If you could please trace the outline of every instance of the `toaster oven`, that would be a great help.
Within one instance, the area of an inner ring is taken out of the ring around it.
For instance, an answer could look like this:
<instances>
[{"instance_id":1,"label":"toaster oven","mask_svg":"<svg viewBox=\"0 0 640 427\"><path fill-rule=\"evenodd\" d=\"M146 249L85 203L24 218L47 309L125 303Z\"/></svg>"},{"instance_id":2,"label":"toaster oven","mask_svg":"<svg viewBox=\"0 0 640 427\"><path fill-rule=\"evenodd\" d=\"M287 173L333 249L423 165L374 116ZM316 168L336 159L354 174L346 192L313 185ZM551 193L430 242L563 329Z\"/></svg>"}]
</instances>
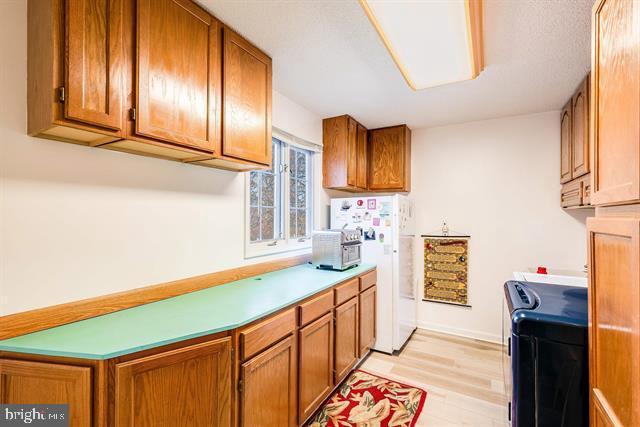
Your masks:
<instances>
[{"instance_id":1,"label":"toaster oven","mask_svg":"<svg viewBox=\"0 0 640 427\"><path fill-rule=\"evenodd\" d=\"M360 230L353 230L342 229L340 230L333 230L315 231L312 236L312 262L317 268L324 269L339 270L341 271L361 263L361 254L362 242Z\"/></svg>"}]
</instances>

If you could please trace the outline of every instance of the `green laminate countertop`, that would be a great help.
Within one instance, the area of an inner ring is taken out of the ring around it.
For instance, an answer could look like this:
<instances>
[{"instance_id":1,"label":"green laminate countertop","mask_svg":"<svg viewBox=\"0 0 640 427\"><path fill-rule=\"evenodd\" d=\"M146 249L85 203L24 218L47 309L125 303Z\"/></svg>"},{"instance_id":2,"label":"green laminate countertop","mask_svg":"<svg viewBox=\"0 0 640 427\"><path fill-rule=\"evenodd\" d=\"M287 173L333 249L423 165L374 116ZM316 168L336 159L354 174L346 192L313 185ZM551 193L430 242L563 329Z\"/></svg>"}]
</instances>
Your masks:
<instances>
[{"instance_id":1,"label":"green laminate countertop","mask_svg":"<svg viewBox=\"0 0 640 427\"><path fill-rule=\"evenodd\" d=\"M319 270L308 264L297 266L244 279L100 316L0 341L0 350L45 355L103 360L196 337L234 329L275 312L350 278L357 276L376 267L372 264L364 264L343 272Z\"/></svg>"}]
</instances>

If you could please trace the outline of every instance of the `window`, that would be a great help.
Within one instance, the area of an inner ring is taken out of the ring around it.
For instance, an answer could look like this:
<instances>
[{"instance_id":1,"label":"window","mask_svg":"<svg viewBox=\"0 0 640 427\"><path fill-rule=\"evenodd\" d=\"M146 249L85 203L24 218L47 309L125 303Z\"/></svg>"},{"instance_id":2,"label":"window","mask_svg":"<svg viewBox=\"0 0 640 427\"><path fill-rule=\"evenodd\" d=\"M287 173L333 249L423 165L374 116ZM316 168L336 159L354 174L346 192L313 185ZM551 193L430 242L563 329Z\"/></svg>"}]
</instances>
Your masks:
<instances>
[{"instance_id":1,"label":"window","mask_svg":"<svg viewBox=\"0 0 640 427\"><path fill-rule=\"evenodd\" d=\"M248 174L248 212L246 248L246 256L255 256L310 247L310 239L313 223L313 151L273 138L273 146L272 169L263 171L253 171Z\"/></svg>"}]
</instances>

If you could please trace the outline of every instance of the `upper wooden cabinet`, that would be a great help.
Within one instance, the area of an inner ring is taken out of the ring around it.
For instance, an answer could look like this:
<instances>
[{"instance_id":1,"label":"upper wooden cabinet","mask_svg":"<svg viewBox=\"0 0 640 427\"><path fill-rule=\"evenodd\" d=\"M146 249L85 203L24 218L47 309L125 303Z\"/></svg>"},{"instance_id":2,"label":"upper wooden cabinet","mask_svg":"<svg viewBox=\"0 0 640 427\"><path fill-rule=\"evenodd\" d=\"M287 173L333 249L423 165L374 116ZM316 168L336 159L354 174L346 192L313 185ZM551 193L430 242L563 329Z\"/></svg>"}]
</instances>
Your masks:
<instances>
[{"instance_id":1,"label":"upper wooden cabinet","mask_svg":"<svg viewBox=\"0 0 640 427\"><path fill-rule=\"evenodd\" d=\"M217 20L189 0L138 0L137 5L135 61L137 65L135 76L134 105L131 117L136 124L132 138L137 135L214 152L220 144L220 112L219 103L221 90L220 61L220 26Z\"/></svg>"},{"instance_id":2,"label":"upper wooden cabinet","mask_svg":"<svg viewBox=\"0 0 640 427\"><path fill-rule=\"evenodd\" d=\"M561 114L561 163L560 182L565 183L571 180L572 176L572 157L571 152L572 142L571 138L572 132L572 104L571 99L564 107Z\"/></svg>"},{"instance_id":3,"label":"upper wooden cabinet","mask_svg":"<svg viewBox=\"0 0 640 427\"><path fill-rule=\"evenodd\" d=\"M409 192L411 176L411 130L405 125L369 130L368 138L369 157L368 166L368 189L375 191L388 191Z\"/></svg>"},{"instance_id":4,"label":"upper wooden cabinet","mask_svg":"<svg viewBox=\"0 0 640 427\"><path fill-rule=\"evenodd\" d=\"M598 0L594 6L593 12L592 75L592 120L591 127L593 156L592 205L615 205L640 200L640 20L640 2L624 0Z\"/></svg>"},{"instance_id":5,"label":"upper wooden cabinet","mask_svg":"<svg viewBox=\"0 0 640 427\"><path fill-rule=\"evenodd\" d=\"M323 120L323 186L327 188L351 191L366 191L367 185L367 129L348 115L344 115Z\"/></svg>"},{"instance_id":6,"label":"upper wooden cabinet","mask_svg":"<svg viewBox=\"0 0 640 427\"><path fill-rule=\"evenodd\" d=\"M267 165L271 164L271 97L272 63L271 59L242 37L228 28L224 28L224 69L223 73L224 87L224 96L223 151L224 155Z\"/></svg>"},{"instance_id":7,"label":"upper wooden cabinet","mask_svg":"<svg viewBox=\"0 0 640 427\"><path fill-rule=\"evenodd\" d=\"M581 83L572 97L562 109L560 123L561 132L560 137L560 151L561 155L560 168L560 181L563 185L561 192L561 206L565 208L590 207L590 143L589 134L590 112L589 90L590 78L588 74Z\"/></svg>"},{"instance_id":8,"label":"upper wooden cabinet","mask_svg":"<svg viewBox=\"0 0 640 427\"><path fill-rule=\"evenodd\" d=\"M327 188L357 192L371 191L376 192L410 192L410 170L411 130L405 125L369 130L347 115L323 119L323 187Z\"/></svg>"},{"instance_id":9,"label":"upper wooden cabinet","mask_svg":"<svg viewBox=\"0 0 640 427\"><path fill-rule=\"evenodd\" d=\"M155 426L159 425L220 426L229 426L231 422L231 338L223 338L217 340L194 345L116 364L115 373L116 398L115 405L115 426Z\"/></svg>"},{"instance_id":10,"label":"upper wooden cabinet","mask_svg":"<svg viewBox=\"0 0 640 427\"><path fill-rule=\"evenodd\" d=\"M232 170L265 169L271 165L271 59L191 0L29 0L29 22L28 131L32 135Z\"/></svg>"},{"instance_id":11,"label":"upper wooden cabinet","mask_svg":"<svg viewBox=\"0 0 640 427\"><path fill-rule=\"evenodd\" d=\"M92 426L92 401L91 397L92 383L91 367L86 367L6 359L0 359L0 402L4 404L32 404L36 403L59 404L69 404L70 426L87 427Z\"/></svg>"},{"instance_id":12,"label":"upper wooden cabinet","mask_svg":"<svg viewBox=\"0 0 640 427\"><path fill-rule=\"evenodd\" d=\"M572 109L571 154L572 178L578 178L590 172L590 156L589 125L590 121L589 116L589 93L590 77L588 74L578 88L572 99Z\"/></svg>"},{"instance_id":13,"label":"upper wooden cabinet","mask_svg":"<svg viewBox=\"0 0 640 427\"><path fill-rule=\"evenodd\" d=\"M89 145L96 145L122 138L123 87L122 83L123 61L123 0L29 0L28 5L28 82L27 86L28 106L28 133L34 136Z\"/></svg>"}]
</instances>

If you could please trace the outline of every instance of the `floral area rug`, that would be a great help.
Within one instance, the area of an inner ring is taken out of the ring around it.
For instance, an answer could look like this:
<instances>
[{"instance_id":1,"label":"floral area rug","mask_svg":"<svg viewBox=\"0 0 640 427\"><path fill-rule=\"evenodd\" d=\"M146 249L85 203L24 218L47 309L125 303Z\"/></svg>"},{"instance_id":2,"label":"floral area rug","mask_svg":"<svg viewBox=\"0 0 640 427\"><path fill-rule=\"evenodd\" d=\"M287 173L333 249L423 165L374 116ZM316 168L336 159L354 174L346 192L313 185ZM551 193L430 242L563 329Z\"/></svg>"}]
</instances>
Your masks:
<instances>
[{"instance_id":1,"label":"floral area rug","mask_svg":"<svg viewBox=\"0 0 640 427\"><path fill-rule=\"evenodd\" d=\"M410 427L414 426L422 410L426 397L427 392L419 388L406 385L359 370L354 370L340 387L323 405L308 423L306 427L385 427L389 426Z\"/></svg>"}]
</instances>

